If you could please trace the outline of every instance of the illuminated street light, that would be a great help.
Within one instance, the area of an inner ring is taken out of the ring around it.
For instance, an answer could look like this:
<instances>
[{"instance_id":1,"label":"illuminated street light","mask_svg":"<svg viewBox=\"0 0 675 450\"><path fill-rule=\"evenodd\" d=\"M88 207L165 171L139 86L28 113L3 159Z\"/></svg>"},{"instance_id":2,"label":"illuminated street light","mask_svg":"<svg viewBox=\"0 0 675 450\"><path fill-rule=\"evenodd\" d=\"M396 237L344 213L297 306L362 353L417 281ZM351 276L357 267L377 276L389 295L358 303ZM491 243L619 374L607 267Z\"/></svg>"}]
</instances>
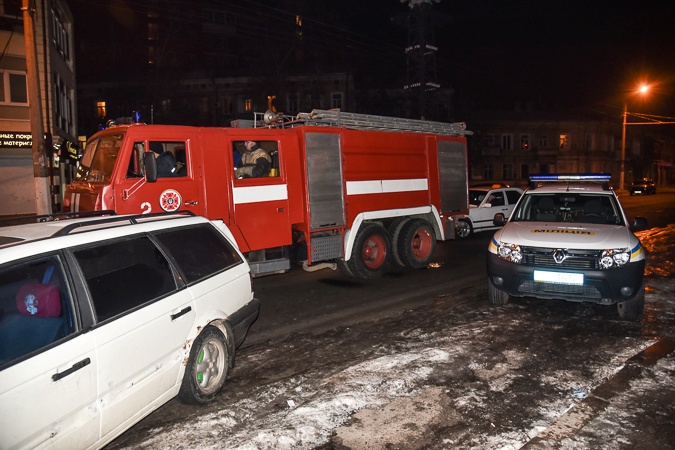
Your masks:
<instances>
[{"instance_id":1,"label":"illuminated street light","mask_svg":"<svg viewBox=\"0 0 675 450\"><path fill-rule=\"evenodd\" d=\"M627 100L624 104L623 117L622 129L621 152L620 171L619 190L624 190L625 170L625 160L626 140L627 110ZM643 95L649 92L649 85L643 84L635 91Z\"/></svg>"}]
</instances>

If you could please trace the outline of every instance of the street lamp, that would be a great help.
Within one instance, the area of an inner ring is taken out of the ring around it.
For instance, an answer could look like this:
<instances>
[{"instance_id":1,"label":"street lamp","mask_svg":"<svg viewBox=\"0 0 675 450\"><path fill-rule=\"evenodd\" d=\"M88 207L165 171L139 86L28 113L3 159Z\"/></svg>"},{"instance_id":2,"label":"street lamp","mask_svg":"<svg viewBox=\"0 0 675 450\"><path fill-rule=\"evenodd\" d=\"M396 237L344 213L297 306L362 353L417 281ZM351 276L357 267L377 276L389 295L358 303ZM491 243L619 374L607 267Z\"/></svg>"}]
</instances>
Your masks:
<instances>
[{"instance_id":1,"label":"street lamp","mask_svg":"<svg viewBox=\"0 0 675 450\"><path fill-rule=\"evenodd\" d=\"M620 171L619 190L624 190L625 168L625 160L626 140L627 110L627 100L624 104L622 126L621 154ZM645 95L649 90L649 85L643 83L635 92Z\"/></svg>"}]
</instances>

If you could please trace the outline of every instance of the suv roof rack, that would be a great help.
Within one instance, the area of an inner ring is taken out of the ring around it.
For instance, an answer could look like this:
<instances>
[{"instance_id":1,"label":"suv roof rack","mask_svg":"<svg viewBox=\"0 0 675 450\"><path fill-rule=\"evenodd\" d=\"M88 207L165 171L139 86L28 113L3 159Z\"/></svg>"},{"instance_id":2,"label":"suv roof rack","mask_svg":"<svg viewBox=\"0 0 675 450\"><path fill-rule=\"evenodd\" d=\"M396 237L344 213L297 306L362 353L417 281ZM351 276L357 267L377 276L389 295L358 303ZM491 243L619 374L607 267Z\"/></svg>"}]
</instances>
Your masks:
<instances>
[{"instance_id":1,"label":"suv roof rack","mask_svg":"<svg viewBox=\"0 0 675 450\"><path fill-rule=\"evenodd\" d=\"M54 237L65 236L80 228L96 225L115 224L121 224L121 222L128 222L128 225L133 225L143 222L147 222L158 219L169 218L174 218L186 216L192 217L196 215L192 211L186 210L179 210L181 211L169 212L163 212L147 214L142 214L118 216L112 216L99 219L81 222L69 223L51 236Z\"/></svg>"},{"instance_id":2,"label":"suv roof rack","mask_svg":"<svg viewBox=\"0 0 675 450\"><path fill-rule=\"evenodd\" d=\"M603 190L610 190L611 188L609 184L611 177L611 173L583 173L581 174L545 174L531 175L529 178L529 189L534 190L546 183L566 182L568 186L572 183L601 183Z\"/></svg>"}]
</instances>

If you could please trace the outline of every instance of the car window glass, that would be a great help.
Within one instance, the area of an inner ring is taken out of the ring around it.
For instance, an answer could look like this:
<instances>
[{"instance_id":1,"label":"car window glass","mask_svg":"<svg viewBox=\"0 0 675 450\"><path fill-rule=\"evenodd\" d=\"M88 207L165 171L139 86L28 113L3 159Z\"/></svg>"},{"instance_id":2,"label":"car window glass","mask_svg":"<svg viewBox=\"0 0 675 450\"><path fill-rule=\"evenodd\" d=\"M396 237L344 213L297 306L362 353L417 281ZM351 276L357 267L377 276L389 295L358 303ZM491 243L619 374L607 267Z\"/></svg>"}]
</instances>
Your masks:
<instances>
[{"instance_id":1,"label":"car window glass","mask_svg":"<svg viewBox=\"0 0 675 450\"><path fill-rule=\"evenodd\" d=\"M215 274L241 262L239 255L224 237L210 225L206 224L201 226L164 231L156 233L156 237L168 250L170 254L175 260L187 283L191 283Z\"/></svg>"},{"instance_id":2,"label":"car window glass","mask_svg":"<svg viewBox=\"0 0 675 450\"><path fill-rule=\"evenodd\" d=\"M520 192L514 190L510 190L505 192L508 200L508 203L512 205L517 203L521 195Z\"/></svg>"},{"instance_id":3,"label":"car window glass","mask_svg":"<svg viewBox=\"0 0 675 450\"><path fill-rule=\"evenodd\" d=\"M60 258L54 255L30 260L0 268L0 364L16 359L46 346L74 332L75 328L75 317L69 289L66 280Z\"/></svg>"},{"instance_id":4,"label":"car window glass","mask_svg":"<svg viewBox=\"0 0 675 450\"><path fill-rule=\"evenodd\" d=\"M487 203L490 203L492 207L501 206L505 204L504 200L504 196L503 192L493 192L488 199Z\"/></svg>"},{"instance_id":5,"label":"car window glass","mask_svg":"<svg viewBox=\"0 0 675 450\"><path fill-rule=\"evenodd\" d=\"M177 285L169 262L152 241L146 235L130 239L110 242L80 249L73 252L83 272L92 300L97 318L99 322L124 313L160 297L176 289Z\"/></svg>"}]
</instances>

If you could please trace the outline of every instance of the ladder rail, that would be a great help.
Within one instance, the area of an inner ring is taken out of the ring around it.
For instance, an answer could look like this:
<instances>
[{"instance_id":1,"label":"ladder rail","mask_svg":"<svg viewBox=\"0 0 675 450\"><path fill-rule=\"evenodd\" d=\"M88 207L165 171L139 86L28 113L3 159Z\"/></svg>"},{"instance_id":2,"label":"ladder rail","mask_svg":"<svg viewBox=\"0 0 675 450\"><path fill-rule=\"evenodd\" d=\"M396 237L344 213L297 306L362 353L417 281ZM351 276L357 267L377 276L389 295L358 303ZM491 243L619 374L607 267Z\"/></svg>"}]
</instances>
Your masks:
<instances>
[{"instance_id":1,"label":"ladder rail","mask_svg":"<svg viewBox=\"0 0 675 450\"><path fill-rule=\"evenodd\" d=\"M277 120L267 125L271 128L284 128L304 125L327 126L343 127L349 129L360 129L382 131L401 131L421 133L429 133L454 136L462 136L474 134L467 129L465 122L449 123L364 114L343 112L338 109L325 110L315 109L308 113L301 113L296 116L285 116L281 114L276 115ZM256 113L255 125L262 123L264 121L257 118L260 113Z\"/></svg>"}]
</instances>

